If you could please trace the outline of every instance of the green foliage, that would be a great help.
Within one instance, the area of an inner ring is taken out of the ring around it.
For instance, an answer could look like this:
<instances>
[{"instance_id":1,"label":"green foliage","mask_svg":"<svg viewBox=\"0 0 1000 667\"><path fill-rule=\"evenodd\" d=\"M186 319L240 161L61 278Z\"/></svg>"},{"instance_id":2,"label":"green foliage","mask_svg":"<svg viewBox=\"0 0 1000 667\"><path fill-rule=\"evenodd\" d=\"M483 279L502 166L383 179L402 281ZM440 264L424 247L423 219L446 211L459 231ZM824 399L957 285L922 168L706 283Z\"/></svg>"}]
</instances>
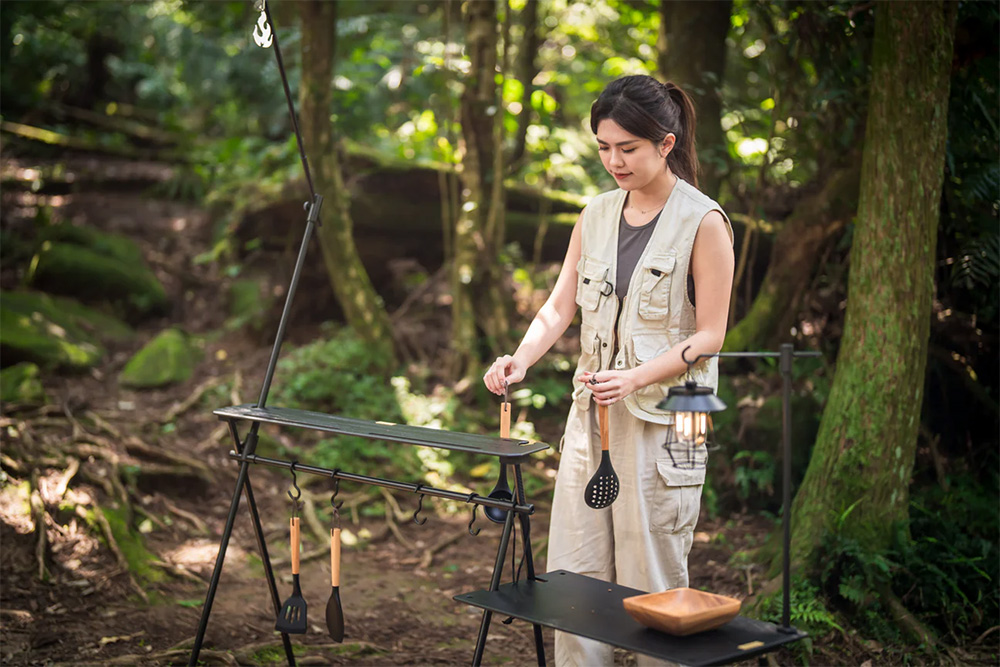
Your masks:
<instances>
[{"instance_id":1,"label":"green foliage","mask_svg":"<svg viewBox=\"0 0 1000 667\"><path fill-rule=\"evenodd\" d=\"M0 373L0 400L28 404L40 404L45 402L46 396L44 389L39 379L39 368L35 363L23 362L3 369Z\"/></svg>"},{"instance_id":2,"label":"green foliage","mask_svg":"<svg viewBox=\"0 0 1000 667\"><path fill-rule=\"evenodd\" d=\"M834 630L843 633L844 629L838 621L837 616L827 608L821 591L815 583L805 578L793 577L790 595L789 615L791 625L806 631L811 638L820 637ZM782 622L783 607L782 594L779 590L774 594L760 599L750 612L756 618L778 624Z\"/></svg>"},{"instance_id":3,"label":"green foliage","mask_svg":"<svg viewBox=\"0 0 1000 667\"><path fill-rule=\"evenodd\" d=\"M279 363L273 385L271 404L315 411L358 419L399 423L404 421L395 390L382 374L379 351L365 342L349 328L339 328L328 324L323 327L323 337L314 342L288 351ZM352 436L333 436L316 442L309 454L310 460L321 466L348 470L359 473L384 475L389 466L409 473L421 469L417 448Z\"/></svg>"},{"instance_id":4,"label":"green foliage","mask_svg":"<svg viewBox=\"0 0 1000 667\"><path fill-rule=\"evenodd\" d=\"M761 493L769 496L773 494L773 485L775 478L775 462L770 453L762 451L739 451L733 459L735 463L743 460L744 464L735 467L735 480L741 499L745 501L755 493Z\"/></svg>"},{"instance_id":5,"label":"green foliage","mask_svg":"<svg viewBox=\"0 0 1000 667\"><path fill-rule=\"evenodd\" d=\"M834 524L835 528L824 540L823 551L825 555L820 576L823 590L831 601L851 611L854 627L866 628L866 634L888 646L905 644L907 640L891 621L891 615L878 594L880 590L892 590L911 613L941 637L973 637L994 624L1000 612L1000 586L996 579L996 565L1000 557L1000 533L996 521L996 499L1000 490L1000 483L995 471L985 489L970 478L956 479L948 492L936 487L918 492L911 500L909 534L904 526L899 526L892 547L883 552L874 552L866 545L840 534L836 527L842 524L855 506L848 508Z\"/></svg>"}]
</instances>

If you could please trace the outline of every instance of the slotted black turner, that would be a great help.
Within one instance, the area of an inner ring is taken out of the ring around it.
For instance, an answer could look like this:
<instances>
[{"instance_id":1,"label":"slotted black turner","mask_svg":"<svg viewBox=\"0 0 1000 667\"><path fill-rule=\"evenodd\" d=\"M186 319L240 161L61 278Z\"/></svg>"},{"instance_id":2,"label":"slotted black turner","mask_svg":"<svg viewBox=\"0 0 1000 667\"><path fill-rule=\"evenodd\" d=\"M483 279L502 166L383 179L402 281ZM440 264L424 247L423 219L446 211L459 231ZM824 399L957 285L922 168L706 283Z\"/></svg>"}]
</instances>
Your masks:
<instances>
[{"instance_id":1,"label":"slotted black turner","mask_svg":"<svg viewBox=\"0 0 1000 667\"><path fill-rule=\"evenodd\" d=\"M609 453L609 439L608 408L604 405L598 405L598 412L602 450L601 460L597 470L585 489L585 501L588 506L595 509L601 509L609 506L616 500L619 490L619 479L612 466Z\"/></svg>"},{"instance_id":2,"label":"slotted black turner","mask_svg":"<svg viewBox=\"0 0 1000 667\"><path fill-rule=\"evenodd\" d=\"M301 634L306 633L307 629L306 613L307 609L306 602L302 596L299 582L300 550L300 526L298 517L293 517L290 522L291 562L293 578L293 591L291 596L285 600L279 612L275 628L279 632L289 634Z\"/></svg>"}]
</instances>

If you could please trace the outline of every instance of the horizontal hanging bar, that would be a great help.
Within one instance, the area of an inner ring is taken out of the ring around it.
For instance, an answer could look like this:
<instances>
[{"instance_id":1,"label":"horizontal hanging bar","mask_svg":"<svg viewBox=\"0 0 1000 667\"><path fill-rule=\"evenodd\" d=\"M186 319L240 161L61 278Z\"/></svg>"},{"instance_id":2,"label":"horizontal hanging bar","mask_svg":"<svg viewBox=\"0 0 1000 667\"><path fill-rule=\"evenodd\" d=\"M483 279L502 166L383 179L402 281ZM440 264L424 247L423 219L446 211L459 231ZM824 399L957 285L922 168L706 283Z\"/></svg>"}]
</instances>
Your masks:
<instances>
[{"instance_id":1,"label":"horizontal hanging bar","mask_svg":"<svg viewBox=\"0 0 1000 667\"><path fill-rule=\"evenodd\" d=\"M474 494L467 494L416 484L378 478L335 470L295 462L295 472L302 472L344 480L437 497L480 505L517 513L530 515L534 513L534 504L519 505L512 501L505 501ZM229 455L230 459L291 470L292 462L253 455L244 457L231 449Z\"/></svg>"}]
</instances>

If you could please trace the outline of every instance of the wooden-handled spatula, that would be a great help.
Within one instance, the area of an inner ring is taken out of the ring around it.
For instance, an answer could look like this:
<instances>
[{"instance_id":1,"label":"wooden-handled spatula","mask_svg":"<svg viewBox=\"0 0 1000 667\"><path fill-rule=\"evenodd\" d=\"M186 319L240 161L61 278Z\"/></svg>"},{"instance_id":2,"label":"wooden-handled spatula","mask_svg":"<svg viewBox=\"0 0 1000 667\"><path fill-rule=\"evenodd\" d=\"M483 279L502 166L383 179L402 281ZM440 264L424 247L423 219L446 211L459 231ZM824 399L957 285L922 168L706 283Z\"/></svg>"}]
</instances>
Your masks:
<instances>
[{"instance_id":1,"label":"wooden-handled spatula","mask_svg":"<svg viewBox=\"0 0 1000 667\"><path fill-rule=\"evenodd\" d=\"M293 517L290 522L291 562L293 578L293 591L291 596L286 599L279 612L275 628L279 632L291 634L304 634L307 629L306 610L307 612L306 602L302 596L299 582L300 556L300 526L298 517Z\"/></svg>"}]
</instances>

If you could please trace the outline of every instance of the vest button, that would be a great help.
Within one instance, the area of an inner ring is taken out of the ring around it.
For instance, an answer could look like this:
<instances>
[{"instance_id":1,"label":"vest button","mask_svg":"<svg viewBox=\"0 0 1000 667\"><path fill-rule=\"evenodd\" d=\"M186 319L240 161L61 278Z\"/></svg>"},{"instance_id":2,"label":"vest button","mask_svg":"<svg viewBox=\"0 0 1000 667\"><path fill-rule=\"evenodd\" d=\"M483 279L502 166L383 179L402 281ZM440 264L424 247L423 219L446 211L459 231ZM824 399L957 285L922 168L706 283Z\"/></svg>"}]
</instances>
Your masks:
<instances>
[{"instance_id":1,"label":"vest button","mask_svg":"<svg viewBox=\"0 0 1000 667\"><path fill-rule=\"evenodd\" d=\"M609 345L606 342L602 344L602 347L606 348Z\"/></svg>"}]
</instances>

